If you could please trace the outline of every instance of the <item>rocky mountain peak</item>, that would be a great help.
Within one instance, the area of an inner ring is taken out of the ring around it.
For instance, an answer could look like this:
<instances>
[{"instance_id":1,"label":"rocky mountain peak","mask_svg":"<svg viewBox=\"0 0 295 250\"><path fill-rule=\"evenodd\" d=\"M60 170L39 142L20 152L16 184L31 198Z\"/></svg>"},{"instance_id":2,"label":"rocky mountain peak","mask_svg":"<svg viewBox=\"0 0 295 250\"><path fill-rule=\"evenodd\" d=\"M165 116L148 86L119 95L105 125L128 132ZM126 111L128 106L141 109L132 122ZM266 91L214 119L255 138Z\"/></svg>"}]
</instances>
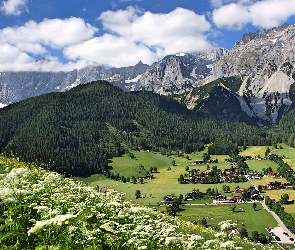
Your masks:
<instances>
[{"instance_id":1,"label":"rocky mountain peak","mask_svg":"<svg viewBox=\"0 0 295 250\"><path fill-rule=\"evenodd\" d=\"M276 123L291 107L294 94L291 90L295 80L295 25L284 25L278 27L246 34L235 45L231 51L221 48L215 48L211 51L194 53L186 53L180 52L174 55L169 55L149 66L140 61L134 66L115 68L110 68L100 65L92 65L79 70L74 70L70 72L25 72L6 72L0 75L0 105L5 105L31 97L54 91L65 91L78 85L97 80L106 80L126 91L146 90L155 92L164 95L176 95L188 93L185 99L192 109L194 103L201 102L196 100L201 97L193 95L195 89L213 82L228 79L238 79L228 84L227 91L231 91L238 100L244 112L259 121L261 125ZM41 59L36 62L41 66L47 59Z\"/></svg>"},{"instance_id":2,"label":"rocky mountain peak","mask_svg":"<svg viewBox=\"0 0 295 250\"><path fill-rule=\"evenodd\" d=\"M263 123L275 123L287 112L290 107L292 102L290 98L290 86L294 83L295 77L294 69L295 65L295 26L286 24L277 28L273 28L268 30L263 30L253 33L245 34L240 42L236 43L233 49L213 65L212 75L205 82L210 82L219 78L236 76L241 77L242 83L239 87L239 91L236 93L239 97L241 106L246 113L250 116L255 117Z\"/></svg>"}]
</instances>

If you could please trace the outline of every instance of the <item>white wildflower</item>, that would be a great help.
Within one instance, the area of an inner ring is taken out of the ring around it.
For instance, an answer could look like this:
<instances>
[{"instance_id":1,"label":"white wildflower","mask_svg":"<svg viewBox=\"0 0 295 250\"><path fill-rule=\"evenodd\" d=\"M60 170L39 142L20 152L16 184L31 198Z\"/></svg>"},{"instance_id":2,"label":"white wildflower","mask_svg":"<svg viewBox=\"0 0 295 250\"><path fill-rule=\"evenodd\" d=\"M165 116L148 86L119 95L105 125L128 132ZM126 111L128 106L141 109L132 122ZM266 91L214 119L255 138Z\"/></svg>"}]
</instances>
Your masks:
<instances>
[{"instance_id":1,"label":"white wildflower","mask_svg":"<svg viewBox=\"0 0 295 250\"><path fill-rule=\"evenodd\" d=\"M203 243L202 248L205 249L212 249L210 248L214 249L218 249L219 247L219 240L215 239L210 239L212 240L208 240Z\"/></svg>"},{"instance_id":2,"label":"white wildflower","mask_svg":"<svg viewBox=\"0 0 295 250\"><path fill-rule=\"evenodd\" d=\"M31 176L31 172L29 170L22 168L13 168L6 176L6 178L10 180L10 181L14 181L16 182L26 178L30 176Z\"/></svg>"},{"instance_id":3,"label":"white wildflower","mask_svg":"<svg viewBox=\"0 0 295 250\"><path fill-rule=\"evenodd\" d=\"M236 223L233 223L232 220L225 220L227 221L222 221L217 224L220 226L220 230L223 231L225 231L231 228L236 227Z\"/></svg>"},{"instance_id":4,"label":"white wildflower","mask_svg":"<svg viewBox=\"0 0 295 250\"><path fill-rule=\"evenodd\" d=\"M228 241L220 243L220 248L222 248L233 249L234 247L234 242L232 241Z\"/></svg>"},{"instance_id":5,"label":"white wildflower","mask_svg":"<svg viewBox=\"0 0 295 250\"><path fill-rule=\"evenodd\" d=\"M214 236L217 238L224 238L225 237L225 233L223 232L217 232L219 233L215 233Z\"/></svg>"},{"instance_id":6,"label":"white wildflower","mask_svg":"<svg viewBox=\"0 0 295 250\"><path fill-rule=\"evenodd\" d=\"M34 227L33 227L28 231L28 235L42 229L46 229L48 226L55 225L61 226L63 224L67 224L68 220L77 216L70 214L66 214L64 215L59 215L53 218L47 220L41 221L37 221Z\"/></svg>"},{"instance_id":7,"label":"white wildflower","mask_svg":"<svg viewBox=\"0 0 295 250\"><path fill-rule=\"evenodd\" d=\"M168 245L173 243L177 241L177 237L173 236L169 236L171 237L166 237L165 240L165 245L168 246Z\"/></svg>"}]
</instances>

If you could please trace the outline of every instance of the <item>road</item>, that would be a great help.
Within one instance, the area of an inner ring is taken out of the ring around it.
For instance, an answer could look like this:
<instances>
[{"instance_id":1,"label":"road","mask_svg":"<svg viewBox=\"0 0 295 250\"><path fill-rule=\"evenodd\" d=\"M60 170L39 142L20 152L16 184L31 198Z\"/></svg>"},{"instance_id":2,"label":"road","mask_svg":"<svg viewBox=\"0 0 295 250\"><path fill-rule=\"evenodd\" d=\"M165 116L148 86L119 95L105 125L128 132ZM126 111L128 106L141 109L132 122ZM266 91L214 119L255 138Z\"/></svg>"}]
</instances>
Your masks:
<instances>
[{"instance_id":1,"label":"road","mask_svg":"<svg viewBox=\"0 0 295 250\"><path fill-rule=\"evenodd\" d=\"M293 244L291 245L295 244L295 241L293 241L289 240L290 237L294 239L295 239L295 235L287 228L277 214L270 210L265 203L264 199L261 203L264 209L268 211L274 218L277 221L278 225L279 226L271 230L274 233L281 238L281 241L278 241L278 243ZM251 179L252 178L248 178L249 182L258 190L258 189L253 183ZM284 231L286 234L287 232L289 236L287 237L284 233L283 235ZM293 248L294 250L295 250L295 248Z\"/></svg>"}]
</instances>

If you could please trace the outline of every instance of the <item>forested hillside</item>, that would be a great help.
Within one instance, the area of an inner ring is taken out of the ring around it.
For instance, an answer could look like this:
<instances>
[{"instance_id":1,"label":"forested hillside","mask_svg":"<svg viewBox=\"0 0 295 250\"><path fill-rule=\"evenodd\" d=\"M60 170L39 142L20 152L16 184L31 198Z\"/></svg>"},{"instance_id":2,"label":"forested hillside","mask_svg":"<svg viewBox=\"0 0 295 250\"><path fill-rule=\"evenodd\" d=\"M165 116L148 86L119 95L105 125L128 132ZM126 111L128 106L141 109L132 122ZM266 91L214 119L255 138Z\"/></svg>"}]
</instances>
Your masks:
<instances>
[{"instance_id":1,"label":"forested hillside","mask_svg":"<svg viewBox=\"0 0 295 250\"><path fill-rule=\"evenodd\" d=\"M237 145L269 145L277 142L276 137L270 137L263 129L238 121L223 120L220 116L216 119L209 113L198 111L190 111L172 99L148 92L127 93L104 81L99 81L76 87L68 92L47 94L10 105L0 110L0 150L8 155L13 155L24 161L34 162L48 169L69 175L81 176L97 173L101 173L107 170L107 160L114 156L118 156L130 149L137 150L151 150L165 153L171 150L180 150L184 152L189 152L201 150L205 144L215 142L210 149L212 153L228 153L237 149Z\"/></svg>"}]
</instances>

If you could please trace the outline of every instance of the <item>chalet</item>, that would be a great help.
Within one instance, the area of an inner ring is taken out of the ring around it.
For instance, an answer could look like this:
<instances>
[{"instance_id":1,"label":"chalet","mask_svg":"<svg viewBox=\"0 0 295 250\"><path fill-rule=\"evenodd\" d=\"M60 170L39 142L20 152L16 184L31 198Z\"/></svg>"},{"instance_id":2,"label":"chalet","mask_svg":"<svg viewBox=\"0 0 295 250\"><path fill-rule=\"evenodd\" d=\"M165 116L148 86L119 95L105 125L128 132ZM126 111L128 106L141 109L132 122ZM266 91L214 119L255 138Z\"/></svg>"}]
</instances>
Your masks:
<instances>
[{"instance_id":1,"label":"chalet","mask_svg":"<svg viewBox=\"0 0 295 250\"><path fill-rule=\"evenodd\" d=\"M242 156L240 157L244 160L248 160L253 159L252 156Z\"/></svg>"},{"instance_id":2,"label":"chalet","mask_svg":"<svg viewBox=\"0 0 295 250\"><path fill-rule=\"evenodd\" d=\"M223 198L219 199L218 198L215 200L213 200L213 204L217 205L218 204L226 204L231 203L229 204L234 203L236 203L236 200L232 198L229 198L229 200L226 196L225 199L221 199Z\"/></svg>"},{"instance_id":3,"label":"chalet","mask_svg":"<svg viewBox=\"0 0 295 250\"><path fill-rule=\"evenodd\" d=\"M243 188L237 187L234 189L234 193L238 193L236 194L244 192L245 189Z\"/></svg>"},{"instance_id":4,"label":"chalet","mask_svg":"<svg viewBox=\"0 0 295 250\"><path fill-rule=\"evenodd\" d=\"M252 179L261 179L261 174L257 171L252 171L248 173L248 176Z\"/></svg>"},{"instance_id":5,"label":"chalet","mask_svg":"<svg viewBox=\"0 0 295 250\"><path fill-rule=\"evenodd\" d=\"M105 193L110 194L115 192L115 189L113 188L107 188L105 191Z\"/></svg>"},{"instance_id":6,"label":"chalet","mask_svg":"<svg viewBox=\"0 0 295 250\"><path fill-rule=\"evenodd\" d=\"M160 205L167 205L171 204L176 197L176 196L171 195L167 195L165 196L163 201L161 201Z\"/></svg>"},{"instance_id":7,"label":"chalet","mask_svg":"<svg viewBox=\"0 0 295 250\"><path fill-rule=\"evenodd\" d=\"M209 159L209 163L218 163L218 159Z\"/></svg>"},{"instance_id":8,"label":"chalet","mask_svg":"<svg viewBox=\"0 0 295 250\"><path fill-rule=\"evenodd\" d=\"M265 189L271 190L274 189L281 189L288 188L292 188L292 185L290 183L286 183L282 184L281 182L276 181L274 182L270 182L270 183L266 185Z\"/></svg>"},{"instance_id":9,"label":"chalet","mask_svg":"<svg viewBox=\"0 0 295 250\"><path fill-rule=\"evenodd\" d=\"M218 195L216 198L217 201L226 201L227 199L227 197L222 195Z\"/></svg>"},{"instance_id":10,"label":"chalet","mask_svg":"<svg viewBox=\"0 0 295 250\"><path fill-rule=\"evenodd\" d=\"M251 194L251 199L254 200L263 200L264 199L263 196L262 196L259 194L253 194L252 196Z\"/></svg>"},{"instance_id":11,"label":"chalet","mask_svg":"<svg viewBox=\"0 0 295 250\"><path fill-rule=\"evenodd\" d=\"M202 160L196 160L195 159L194 164L203 164L205 162Z\"/></svg>"},{"instance_id":12,"label":"chalet","mask_svg":"<svg viewBox=\"0 0 295 250\"><path fill-rule=\"evenodd\" d=\"M237 202L240 202L242 199L241 194L237 193L235 193L232 198L234 200Z\"/></svg>"},{"instance_id":13,"label":"chalet","mask_svg":"<svg viewBox=\"0 0 295 250\"><path fill-rule=\"evenodd\" d=\"M148 174L144 176L142 176L139 178L146 179L154 179L154 178L153 174Z\"/></svg>"},{"instance_id":14,"label":"chalet","mask_svg":"<svg viewBox=\"0 0 295 250\"><path fill-rule=\"evenodd\" d=\"M283 187L281 183L282 182L274 181L276 182L271 182L265 186L267 187L266 188L269 190L275 189L279 189Z\"/></svg>"}]
</instances>

